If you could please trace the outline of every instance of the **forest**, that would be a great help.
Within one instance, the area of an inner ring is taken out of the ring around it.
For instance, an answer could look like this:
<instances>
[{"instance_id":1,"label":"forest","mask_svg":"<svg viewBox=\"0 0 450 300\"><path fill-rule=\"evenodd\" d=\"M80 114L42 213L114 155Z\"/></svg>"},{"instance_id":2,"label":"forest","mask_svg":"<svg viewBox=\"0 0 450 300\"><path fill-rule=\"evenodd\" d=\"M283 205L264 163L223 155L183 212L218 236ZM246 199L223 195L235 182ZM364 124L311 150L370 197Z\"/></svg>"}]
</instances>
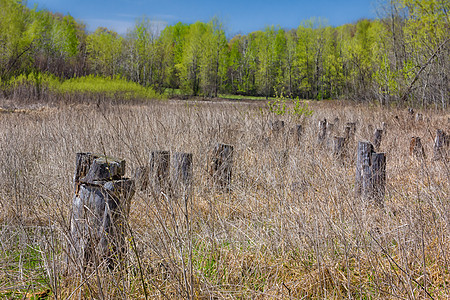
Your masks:
<instances>
[{"instance_id":1,"label":"forest","mask_svg":"<svg viewBox=\"0 0 450 300\"><path fill-rule=\"evenodd\" d=\"M301 22L298 28L286 29L276 26L269 26L259 31L228 37L220 20L213 17L209 22L179 23L161 28L144 16L124 36L100 26L93 32L87 32L86 25L71 16L27 7L25 1L11 0L0 0L0 90L4 98L22 97L33 99L44 99L53 94L65 94L85 89L91 91L98 81L111 85L111 90L116 85L125 85L119 91L139 91L136 97L168 97L176 95L215 97L225 94L269 97L279 95L304 99L350 99L358 101L375 101L383 105L403 105L444 108L449 104L450 37L449 0L391 0L378 6L379 19L374 20L362 19L350 24L334 27L321 18L313 18ZM93 83L87 87L79 82Z\"/></svg>"}]
</instances>

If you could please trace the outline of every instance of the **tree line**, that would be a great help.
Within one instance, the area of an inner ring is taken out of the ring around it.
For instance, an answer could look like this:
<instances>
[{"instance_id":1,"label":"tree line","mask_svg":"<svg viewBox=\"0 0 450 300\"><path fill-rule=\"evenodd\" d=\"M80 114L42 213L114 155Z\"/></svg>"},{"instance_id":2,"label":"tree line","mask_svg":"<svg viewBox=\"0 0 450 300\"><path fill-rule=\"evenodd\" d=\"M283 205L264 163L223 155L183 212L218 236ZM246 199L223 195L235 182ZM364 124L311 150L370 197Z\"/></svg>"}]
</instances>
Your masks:
<instances>
[{"instance_id":1,"label":"tree line","mask_svg":"<svg viewBox=\"0 0 450 300\"><path fill-rule=\"evenodd\" d=\"M102 27L91 33L86 30L85 25L70 16L26 7L22 1L12 0L0 0L0 87L4 97L8 97L13 79L23 75L34 80L36 85L42 84L37 74L51 74L61 80L91 75L114 78L119 77L163 93L178 91L186 95L216 97L220 94L226 94L270 97L279 94L307 99L330 99L343 98L361 101L378 101L385 106L393 103L447 108L450 96L450 49L449 45L450 31L449 20L450 0L390 0L379 6L380 18L376 20L362 19L354 23L335 27L329 26L321 18L313 18L302 22L298 28L288 30L270 25L263 30L228 38L221 22L216 17L208 22L198 22L191 24L178 23L161 29L147 18L141 18L125 36Z\"/></svg>"}]
</instances>

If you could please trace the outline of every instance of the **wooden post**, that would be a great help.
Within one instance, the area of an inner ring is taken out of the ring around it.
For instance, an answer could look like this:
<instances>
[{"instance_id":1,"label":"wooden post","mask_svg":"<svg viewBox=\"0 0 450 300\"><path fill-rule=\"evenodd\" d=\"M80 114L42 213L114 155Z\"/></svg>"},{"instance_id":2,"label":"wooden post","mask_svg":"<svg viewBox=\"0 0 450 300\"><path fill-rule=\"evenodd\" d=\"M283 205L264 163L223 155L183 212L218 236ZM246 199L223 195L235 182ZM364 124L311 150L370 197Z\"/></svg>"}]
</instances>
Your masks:
<instances>
[{"instance_id":1,"label":"wooden post","mask_svg":"<svg viewBox=\"0 0 450 300\"><path fill-rule=\"evenodd\" d=\"M170 190L169 178L170 158L170 151L152 151L150 155L149 168L149 180L153 193L157 196L163 193L167 194Z\"/></svg>"},{"instance_id":2,"label":"wooden post","mask_svg":"<svg viewBox=\"0 0 450 300\"><path fill-rule=\"evenodd\" d=\"M423 120L423 115L421 113L417 113L415 119L416 122L422 122Z\"/></svg>"},{"instance_id":3,"label":"wooden post","mask_svg":"<svg viewBox=\"0 0 450 300\"><path fill-rule=\"evenodd\" d=\"M185 153L177 152L173 154L172 161L171 176L171 180L173 191L173 196L176 197L184 196L189 197L190 195L192 183L193 171L192 165L193 161L193 157L192 153Z\"/></svg>"},{"instance_id":4,"label":"wooden post","mask_svg":"<svg viewBox=\"0 0 450 300\"><path fill-rule=\"evenodd\" d=\"M383 202L385 193L386 175L386 158L384 153L375 153L373 146L370 142L358 142L356 174L355 193L357 197L361 197L363 200L370 201L374 201L378 206L383 206Z\"/></svg>"},{"instance_id":5,"label":"wooden post","mask_svg":"<svg viewBox=\"0 0 450 300\"><path fill-rule=\"evenodd\" d=\"M300 125L296 125L295 130L295 140L297 145L299 146L301 143L301 139L303 131L302 125L298 124Z\"/></svg>"},{"instance_id":6,"label":"wooden post","mask_svg":"<svg viewBox=\"0 0 450 300\"><path fill-rule=\"evenodd\" d=\"M211 164L210 167L210 173L212 176L215 185L221 189L225 190L229 190L231 184L232 170L233 158L233 154L234 150L232 145L222 144L218 143L215 147L213 151Z\"/></svg>"},{"instance_id":7,"label":"wooden post","mask_svg":"<svg viewBox=\"0 0 450 300\"><path fill-rule=\"evenodd\" d=\"M134 181L130 179L121 177L125 174L125 160L86 153L77 153L75 175L74 179L75 193L72 204L70 245L69 254L73 262L83 269L94 263L99 265L104 259L110 268L114 267L121 259L125 251L126 235L126 223L129 212L131 199L134 193Z\"/></svg>"},{"instance_id":8,"label":"wooden post","mask_svg":"<svg viewBox=\"0 0 450 300\"><path fill-rule=\"evenodd\" d=\"M277 120L273 122L271 122L271 130L274 132L279 132L283 130L285 126L285 122L281 120Z\"/></svg>"},{"instance_id":9,"label":"wooden post","mask_svg":"<svg viewBox=\"0 0 450 300\"><path fill-rule=\"evenodd\" d=\"M414 155L416 158L421 159L425 159L426 157L425 153L420 137L416 137L412 136L410 142L410 155Z\"/></svg>"},{"instance_id":10,"label":"wooden post","mask_svg":"<svg viewBox=\"0 0 450 300\"><path fill-rule=\"evenodd\" d=\"M372 153L372 157L371 159L372 163L371 168L372 194L372 198L374 202L378 205L382 207L384 202L385 191L386 177L386 160L385 153Z\"/></svg>"},{"instance_id":11,"label":"wooden post","mask_svg":"<svg viewBox=\"0 0 450 300\"><path fill-rule=\"evenodd\" d=\"M383 131L382 129L376 129L374 133L373 144L375 149L379 149L381 144Z\"/></svg>"},{"instance_id":12,"label":"wooden post","mask_svg":"<svg viewBox=\"0 0 450 300\"><path fill-rule=\"evenodd\" d=\"M369 199L372 191L371 186L371 163L372 155L374 152L373 145L369 142L358 142L357 155L356 176L355 189L355 193L357 197L361 197L364 199Z\"/></svg>"},{"instance_id":13,"label":"wooden post","mask_svg":"<svg viewBox=\"0 0 450 300\"><path fill-rule=\"evenodd\" d=\"M326 136L327 128L327 122L325 118L323 121L319 121L319 127L318 138L318 142L319 144L323 144L325 140Z\"/></svg>"},{"instance_id":14,"label":"wooden post","mask_svg":"<svg viewBox=\"0 0 450 300\"><path fill-rule=\"evenodd\" d=\"M450 135L446 135L446 134L443 130L437 129L436 136L433 149L433 160L439 160L446 157L447 151L449 147L450 141Z\"/></svg>"},{"instance_id":15,"label":"wooden post","mask_svg":"<svg viewBox=\"0 0 450 300\"><path fill-rule=\"evenodd\" d=\"M344 136L348 139L352 139L352 141L355 137L356 131L356 122L347 122L346 124L346 136ZM348 130L347 128L348 126L349 128Z\"/></svg>"},{"instance_id":16,"label":"wooden post","mask_svg":"<svg viewBox=\"0 0 450 300\"><path fill-rule=\"evenodd\" d=\"M143 191L147 189L149 184L149 166L147 165L145 166L141 166L136 168L133 175L133 179L135 180L136 189L139 190Z\"/></svg>"},{"instance_id":17,"label":"wooden post","mask_svg":"<svg viewBox=\"0 0 450 300\"><path fill-rule=\"evenodd\" d=\"M342 159L344 155L345 151L345 138L343 137L338 136L334 136L333 145L333 155L339 159Z\"/></svg>"}]
</instances>

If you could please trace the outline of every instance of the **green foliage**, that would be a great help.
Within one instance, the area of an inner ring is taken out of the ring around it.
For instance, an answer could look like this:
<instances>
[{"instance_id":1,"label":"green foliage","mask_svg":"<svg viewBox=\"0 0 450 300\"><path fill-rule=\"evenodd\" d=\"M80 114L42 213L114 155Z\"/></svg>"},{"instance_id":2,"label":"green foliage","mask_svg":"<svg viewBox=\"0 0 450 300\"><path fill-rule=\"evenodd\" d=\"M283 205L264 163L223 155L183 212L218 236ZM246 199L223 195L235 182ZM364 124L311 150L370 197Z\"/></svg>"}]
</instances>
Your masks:
<instances>
[{"instance_id":1,"label":"green foliage","mask_svg":"<svg viewBox=\"0 0 450 300\"><path fill-rule=\"evenodd\" d=\"M275 114L281 116L288 114L297 117L303 117L301 116L309 117L313 115L314 111L310 109L308 103L303 100L300 100L297 96L294 100L286 97L282 91L279 95L277 94L275 99L267 103L267 107L270 112Z\"/></svg>"},{"instance_id":2,"label":"green foliage","mask_svg":"<svg viewBox=\"0 0 450 300\"><path fill-rule=\"evenodd\" d=\"M144 87L137 83L128 81L120 77L109 78L90 75L91 76L73 78L62 82L55 90L61 93L70 93L74 94L79 93L85 93L102 94L113 97L124 99L160 99L163 97L158 94L150 87Z\"/></svg>"},{"instance_id":3,"label":"green foliage","mask_svg":"<svg viewBox=\"0 0 450 300\"><path fill-rule=\"evenodd\" d=\"M138 21L125 37L101 27L92 33L87 33L83 25L69 16L27 8L22 1L0 0L0 88L7 97L8 81L21 75L50 73L63 80L94 74L100 77L123 78L164 94L165 90L180 90L183 94L215 97L221 94L273 97L276 91L286 91L286 96L307 99L333 99L341 97L363 100L404 101L439 102L444 107L450 103L449 97L448 80L450 36L449 2L437 0L392 0L386 8L386 15L380 20L361 19L355 23L336 27L329 26L325 20L316 17L303 21L297 29L285 30L278 27L270 26L258 31L228 39L222 24L218 18L212 18L209 22L183 23L167 26L144 17ZM38 75L33 81L37 89L42 85ZM283 105L273 104L273 109L283 112Z\"/></svg>"},{"instance_id":4,"label":"green foliage","mask_svg":"<svg viewBox=\"0 0 450 300\"><path fill-rule=\"evenodd\" d=\"M78 77L62 81L52 74L35 72L27 75L22 74L9 80L7 84L12 89L27 85L38 86L42 89L45 89L52 93L64 95L68 94L73 95L90 93L89 94L103 95L107 97L125 99L162 99L165 97L157 93L150 87L144 87L134 82L129 81L119 76L113 78L91 75L82 77Z\"/></svg>"}]
</instances>

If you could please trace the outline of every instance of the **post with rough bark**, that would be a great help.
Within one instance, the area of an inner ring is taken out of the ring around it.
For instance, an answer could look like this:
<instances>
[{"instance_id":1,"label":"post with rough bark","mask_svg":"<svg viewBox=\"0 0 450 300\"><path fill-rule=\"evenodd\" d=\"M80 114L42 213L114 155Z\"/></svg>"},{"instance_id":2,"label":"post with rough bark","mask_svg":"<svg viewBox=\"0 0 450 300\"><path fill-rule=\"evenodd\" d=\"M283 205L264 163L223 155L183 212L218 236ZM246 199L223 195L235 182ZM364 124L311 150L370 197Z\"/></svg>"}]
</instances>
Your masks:
<instances>
[{"instance_id":1,"label":"post with rough bark","mask_svg":"<svg viewBox=\"0 0 450 300\"><path fill-rule=\"evenodd\" d=\"M283 135L285 126L285 122L281 120L277 120L270 123L271 135L276 139Z\"/></svg>"},{"instance_id":2,"label":"post with rough bark","mask_svg":"<svg viewBox=\"0 0 450 300\"><path fill-rule=\"evenodd\" d=\"M213 151L210 166L210 173L213 179L214 185L220 189L226 191L230 189L231 187L232 167L233 163L233 155L234 149L232 145L222 144L218 143L215 147Z\"/></svg>"},{"instance_id":3,"label":"post with rough bark","mask_svg":"<svg viewBox=\"0 0 450 300\"><path fill-rule=\"evenodd\" d=\"M359 142L357 150L356 180L355 187L355 192L356 196L361 198L366 201L374 203L379 206L383 206L383 202L385 193L386 175L386 159L384 153L375 153L373 145L369 142Z\"/></svg>"},{"instance_id":4,"label":"post with rough bark","mask_svg":"<svg viewBox=\"0 0 450 300\"><path fill-rule=\"evenodd\" d=\"M303 129L302 125L296 125L295 130L295 141L298 146L301 144L301 139L303 131Z\"/></svg>"},{"instance_id":5,"label":"post with rough bark","mask_svg":"<svg viewBox=\"0 0 450 300\"><path fill-rule=\"evenodd\" d=\"M372 163L371 167L372 193L371 197L375 203L379 206L383 206L384 199L385 195L386 175L386 160L385 153L372 153L371 163Z\"/></svg>"},{"instance_id":6,"label":"post with rough bark","mask_svg":"<svg viewBox=\"0 0 450 300\"><path fill-rule=\"evenodd\" d=\"M374 133L373 142L374 148L378 150L380 147L382 139L383 131L382 129L376 129Z\"/></svg>"},{"instance_id":7,"label":"post with rough bark","mask_svg":"<svg viewBox=\"0 0 450 300\"><path fill-rule=\"evenodd\" d=\"M190 197L193 177L193 157L192 153L187 153L177 152L172 155L171 178L172 192L173 197L178 198L183 197L181 198L187 199Z\"/></svg>"},{"instance_id":8,"label":"post with rough bark","mask_svg":"<svg viewBox=\"0 0 450 300\"><path fill-rule=\"evenodd\" d=\"M113 269L123 259L126 249L126 224L129 212L131 199L134 193L134 181L123 177L125 173L125 161L123 160L90 153L76 153L76 167L74 179L74 196L72 204L71 223L71 228L69 240L69 261L80 269L85 269L89 266L97 267L104 264Z\"/></svg>"},{"instance_id":9,"label":"post with rough bark","mask_svg":"<svg viewBox=\"0 0 450 300\"><path fill-rule=\"evenodd\" d=\"M134 171L133 177L131 177L135 180L136 190L144 191L148 188L149 182L149 167L150 166L146 165L145 166L141 166L137 167Z\"/></svg>"},{"instance_id":10,"label":"post with rough bark","mask_svg":"<svg viewBox=\"0 0 450 300\"><path fill-rule=\"evenodd\" d=\"M149 166L149 180L151 191L155 196L159 196L162 192L167 195L170 191L170 181L169 177L170 163L170 151L153 151L150 153Z\"/></svg>"},{"instance_id":11,"label":"post with rough bark","mask_svg":"<svg viewBox=\"0 0 450 300\"><path fill-rule=\"evenodd\" d=\"M433 160L439 160L443 158L446 158L450 142L450 135L448 135L442 130L438 129L436 133L436 137L434 142L433 153Z\"/></svg>"},{"instance_id":12,"label":"post with rough bark","mask_svg":"<svg viewBox=\"0 0 450 300\"><path fill-rule=\"evenodd\" d=\"M323 144L325 140L326 136L327 128L327 123L326 119L319 121L319 127L318 138L318 142L319 144Z\"/></svg>"},{"instance_id":13,"label":"post with rough bark","mask_svg":"<svg viewBox=\"0 0 450 300\"><path fill-rule=\"evenodd\" d=\"M362 197L363 199L367 199L370 197L372 189L371 188L371 164L372 155L374 151L373 145L369 142L358 142L357 154L356 175L355 189L355 193L357 197Z\"/></svg>"},{"instance_id":14,"label":"post with rough bark","mask_svg":"<svg viewBox=\"0 0 450 300\"><path fill-rule=\"evenodd\" d=\"M416 137L412 136L410 142L410 155L415 157L418 159L426 159L424 148L421 142L421 138L420 137Z\"/></svg>"},{"instance_id":15,"label":"post with rough bark","mask_svg":"<svg viewBox=\"0 0 450 300\"><path fill-rule=\"evenodd\" d=\"M344 157L345 153L345 138L340 136L334 136L333 143L333 154L337 159L341 159Z\"/></svg>"},{"instance_id":16,"label":"post with rough bark","mask_svg":"<svg viewBox=\"0 0 450 300\"><path fill-rule=\"evenodd\" d=\"M346 124L345 133L345 137L350 140L354 140L355 139L356 131L356 122L347 122Z\"/></svg>"}]
</instances>

